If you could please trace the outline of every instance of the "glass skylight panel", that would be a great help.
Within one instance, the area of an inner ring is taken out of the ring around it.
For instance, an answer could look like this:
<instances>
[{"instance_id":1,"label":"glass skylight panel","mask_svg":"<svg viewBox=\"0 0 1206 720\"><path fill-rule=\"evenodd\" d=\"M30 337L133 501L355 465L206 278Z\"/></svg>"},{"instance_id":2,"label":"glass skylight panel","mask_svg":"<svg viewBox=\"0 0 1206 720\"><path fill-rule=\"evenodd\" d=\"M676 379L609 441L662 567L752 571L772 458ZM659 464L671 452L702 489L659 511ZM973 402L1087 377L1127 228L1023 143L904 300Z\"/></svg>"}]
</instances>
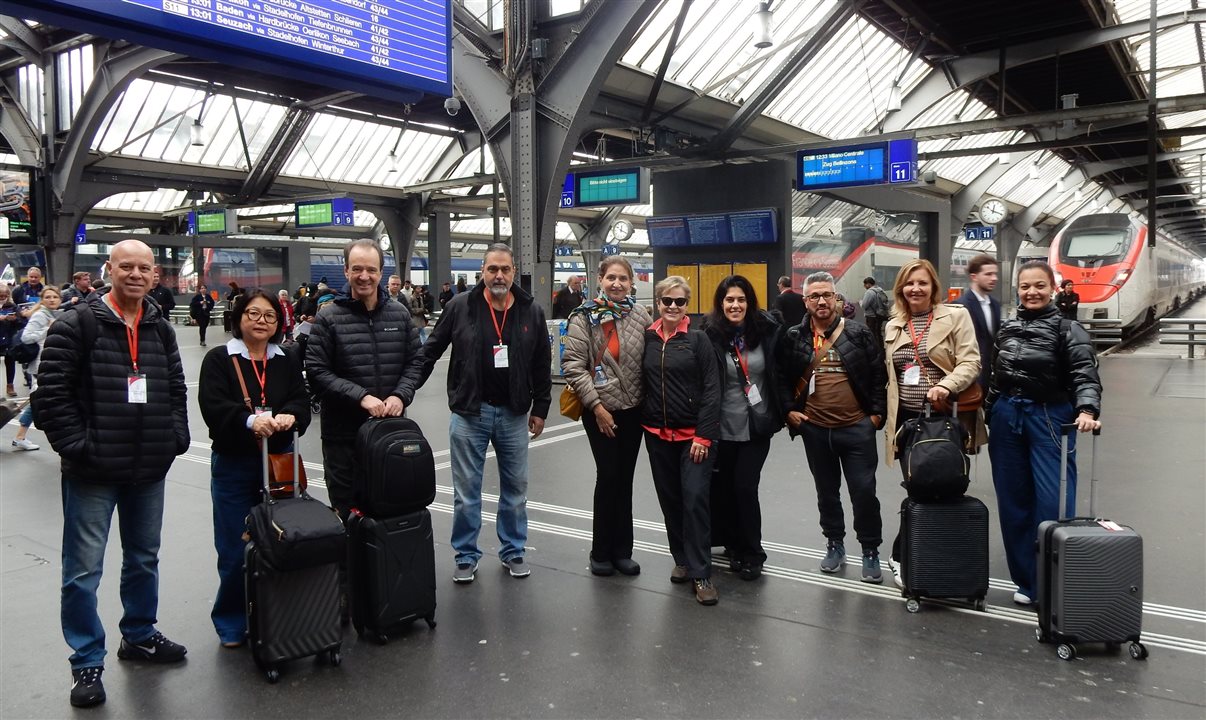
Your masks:
<instances>
[{"instance_id":1,"label":"glass skylight panel","mask_svg":"<svg viewBox=\"0 0 1206 720\"><path fill-rule=\"evenodd\" d=\"M111 210L162 214L180 207L185 204L185 191L165 188L152 191L121 193L107 197L96 204L95 209L100 210Z\"/></svg>"},{"instance_id":2,"label":"glass skylight panel","mask_svg":"<svg viewBox=\"0 0 1206 720\"><path fill-rule=\"evenodd\" d=\"M346 118L322 114L315 117L303 142L299 144L285 164L281 175L321 178L330 181L362 183L399 187L427 179L435 163L455 139L444 136ZM396 139L398 160L396 172L389 172L389 153Z\"/></svg>"}]
</instances>

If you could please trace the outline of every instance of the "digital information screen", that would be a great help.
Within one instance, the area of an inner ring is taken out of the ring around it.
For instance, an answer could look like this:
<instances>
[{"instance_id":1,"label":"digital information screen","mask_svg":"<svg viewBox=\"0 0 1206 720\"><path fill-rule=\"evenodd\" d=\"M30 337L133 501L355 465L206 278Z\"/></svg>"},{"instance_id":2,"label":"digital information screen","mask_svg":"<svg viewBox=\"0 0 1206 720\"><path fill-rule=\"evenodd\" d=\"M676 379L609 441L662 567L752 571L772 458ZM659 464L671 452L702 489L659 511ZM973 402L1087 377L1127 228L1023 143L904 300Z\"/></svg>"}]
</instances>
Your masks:
<instances>
[{"instance_id":1,"label":"digital information screen","mask_svg":"<svg viewBox=\"0 0 1206 720\"><path fill-rule=\"evenodd\" d=\"M620 170L574 174L574 202L576 207L628 205L643 204L648 202L649 177L646 170L638 168Z\"/></svg>"},{"instance_id":2,"label":"digital information screen","mask_svg":"<svg viewBox=\"0 0 1206 720\"><path fill-rule=\"evenodd\" d=\"M198 210L190 214L190 227L197 235L208 234L231 234L237 226L237 215L234 210L222 209L211 209L209 210Z\"/></svg>"},{"instance_id":3,"label":"digital information screen","mask_svg":"<svg viewBox=\"0 0 1206 720\"><path fill-rule=\"evenodd\" d=\"M13 240L21 242L31 242L34 238L32 219L34 218L30 171L8 167L0 167L0 240Z\"/></svg>"},{"instance_id":4,"label":"digital information screen","mask_svg":"<svg viewBox=\"0 0 1206 720\"><path fill-rule=\"evenodd\" d=\"M0 12L88 31L236 65L256 64L261 71L274 72L275 60L312 72L307 81L379 95L391 87L448 96L452 94L451 35L451 0L16 0L0 0ZM277 67L275 73L287 77L295 75L286 68Z\"/></svg>"},{"instance_id":5,"label":"digital information screen","mask_svg":"<svg viewBox=\"0 0 1206 720\"><path fill-rule=\"evenodd\" d=\"M814 150L802 150L797 152L797 168L796 189L802 191L913 182L916 177L917 148L915 139L906 139L895 140Z\"/></svg>"},{"instance_id":6,"label":"digital information screen","mask_svg":"<svg viewBox=\"0 0 1206 720\"><path fill-rule=\"evenodd\" d=\"M712 246L728 244L773 244L778 242L777 221L777 212L773 207L727 213L674 216L655 216L645 219L650 247Z\"/></svg>"},{"instance_id":7,"label":"digital information screen","mask_svg":"<svg viewBox=\"0 0 1206 720\"><path fill-rule=\"evenodd\" d=\"M300 228L307 228L336 225L348 228L354 224L354 201L350 198L334 198L336 199L298 202L295 206L295 227Z\"/></svg>"}]
</instances>

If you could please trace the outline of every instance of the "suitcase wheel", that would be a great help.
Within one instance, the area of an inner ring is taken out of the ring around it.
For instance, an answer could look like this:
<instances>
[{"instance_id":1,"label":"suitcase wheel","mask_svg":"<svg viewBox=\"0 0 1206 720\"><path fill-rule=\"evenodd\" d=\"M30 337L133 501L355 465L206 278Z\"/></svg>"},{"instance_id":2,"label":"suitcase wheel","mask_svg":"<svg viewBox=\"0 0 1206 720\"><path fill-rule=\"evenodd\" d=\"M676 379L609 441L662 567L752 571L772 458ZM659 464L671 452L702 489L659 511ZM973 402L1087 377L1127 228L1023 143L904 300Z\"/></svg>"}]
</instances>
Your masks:
<instances>
[{"instance_id":1,"label":"suitcase wheel","mask_svg":"<svg viewBox=\"0 0 1206 720\"><path fill-rule=\"evenodd\" d=\"M1041 643L1046 643L1047 639L1044 634L1041 627L1035 627L1035 636L1037 641Z\"/></svg>"},{"instance_id":2,"label":"suitcase wheel","mask_svg":"<svg viewBox=\"0 0 1206 720\"><path fill-rule=\"evenodd\" d=\"M274 668L270 668L265 672L265 676L269 684L275 684L279 681L280 677L280 673L278 669Z\"/></svg>"},{"instance_id":3,"label":"suitcase wheel","mask_svg":"<svg viewBox=\"0 0 1206 720\"><path fill-rule=\"evenodd\" d=\"M981 612L985 612L987 607L986 598L973 598L973 605L975 610Z\"/></svg>"},{"instance_id":4,"label":"suitcase wheel","mask_svg":"<svg viewBox=\"0 0 1206 720\"><path fill-rule=\"evenodd\" d=\"M434 629L437 624L434 618L434 615L430 615L425 618L425 621L430 629Z\"/></svg>"},{"instance_id":5,"label":"suitcase wheel","mask_svg":"<svg viewBox=\"0 0 1206 720\"><path fill-rule=\"evenodd\" d=\"M1067 661L1071 661L1076 658L1077 654L1075 646L1069 643L1061 643L1056 647L1057 656L1061 659Z\"/></svg>"},{"instance_id":6,"label":"suitcase wheel","mask_svg":"<svg viewBox=\"0 0 1206 720\"><path fill-rule=\"evenodd\" d=\"M372 637L374 641L383 646L388 644L389 638L385 633L379 633Z\"/></svg>"},{"instance_id":7,"label":"suitcase wheel","mask_svg":"<svg viewBox=\"0 0 1206 720\"><path fill-rule=\"evenodd\" d=\"M906 610L910 613L918 613L920 610L920 600L917 598L911 598L913 597L907 599L906 604Z\"/></svg>"},{"instance_id":8,"label":"suitcase wheel","mask_svg":"<svg viewBox=\"0 0 1206 720\"><path fill-rule=\"evenodd\" d=\"M334 648L329 651L328 658L332 667L340 667L342 660L342 655L340 649Z\"/></svg>"},{"instance_id":9,"label":"suitcase wheel","mask_svg":"<svg viewBox=\"0 0 1206 720\"><path fill-rule=\"evenodd\" d=\"M1132 642L1129 647L1129 652L1132 658L1136 660L1145 660L1148 656L1148 652L1145 646L1139 642Z\"/></svg>"}]
</instances>

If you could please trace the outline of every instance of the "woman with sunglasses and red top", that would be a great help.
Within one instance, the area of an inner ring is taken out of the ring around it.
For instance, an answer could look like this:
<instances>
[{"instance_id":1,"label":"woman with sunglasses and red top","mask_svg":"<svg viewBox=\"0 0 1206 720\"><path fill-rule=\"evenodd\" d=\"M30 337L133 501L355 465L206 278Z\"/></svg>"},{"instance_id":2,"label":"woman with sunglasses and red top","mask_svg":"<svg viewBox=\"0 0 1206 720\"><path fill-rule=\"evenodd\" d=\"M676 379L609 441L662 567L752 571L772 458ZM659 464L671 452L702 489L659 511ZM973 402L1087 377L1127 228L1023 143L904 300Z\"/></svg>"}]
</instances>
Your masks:
<instances>
[{"instance_id":1,"label":"woman with sunglasses and red top","mask_svg":"<svg viewBox=\"0 0 1206 720\"><path fill-rule=\"evenodd\" d=\"M670 577L672 583L691 582L697 601L707 606L718 603L718 593L710 579L710 482L720 431L721 382L716 354L706 334L691 327L686 309L691 289L684 278L671 275L654 286L659 316L646 330L642 370L645 391L641 418L655 487L665 522L670 548L675 564Z\"/></svg>"}]
</instances>

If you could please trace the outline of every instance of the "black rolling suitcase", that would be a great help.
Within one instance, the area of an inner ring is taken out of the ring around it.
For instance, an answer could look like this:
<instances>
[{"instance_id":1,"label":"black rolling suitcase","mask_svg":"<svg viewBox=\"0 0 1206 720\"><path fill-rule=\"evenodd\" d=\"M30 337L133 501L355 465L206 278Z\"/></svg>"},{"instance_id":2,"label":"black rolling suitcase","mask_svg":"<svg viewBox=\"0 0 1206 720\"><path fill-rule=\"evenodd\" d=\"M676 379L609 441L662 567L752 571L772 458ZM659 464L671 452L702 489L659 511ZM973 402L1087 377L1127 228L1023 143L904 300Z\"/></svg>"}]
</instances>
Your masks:
<instances>
[{"instance_id":1,"label":"black rolling suitcase","mask_svg":"<svg viewBox=\"0 0 1206 720\"><path fill-rule=\"evenodd\" d=\"M249 640L253 658L271 684L280 680L279 666L287 661L314 655L326 654L331 664L337 667L341 661L341 646L339 560L346 551L346 533L336 514L324 504L299 492L300 486L297 475L300 459L294 463L294 496L282 500L272 499L268 493L268 458L266 444L262 444L265 502L253 508L247 520L251 539L245 551L246 604ZM293 448L299 447L295 432Z\"/></svg>"},{"instance_id":2,"label":"black rolling suitcase","mask_svg":"<svg viewBox=\"0 0 1206 720\"><path fill-rule=\"evenodd\" d=\"M989 553L988 549L989 515L987 508L979 499L969 496L939 501L918 501L907 497L903 502L901 510L901 561L903 565L903 596L907 598L906 609L912 613L919 612L921 598L950 599L968 599L977 610L985 610L989 579Z\"/></svg>"},{"instance_id":3,"label":"black rolling suitcase","mask_svg":"<svg viewBox=\"0 0 1206 720\"><path fill-rule=\"evenodd\" d=\"M435 628L436 582L432 521L428 510L424 508L415 512L386 519L371 518L354 509L348 520L349 544L349 586L351 590L352 622L357 633L384 644L390 635L402 630L418 619L424 619L430 628Z\"/></svg>"},{"instance_id":4,"label":"black rolling suitcase","mask_svg":"<svg viewBox=\"0 0 1206 720\"><path fill-rule=\"evenodd\" d=\"M393 517L410 513L429 506L436 497L436 474L433 454L430 446L417 423L406 417L370 418L360 427L356 440L357 465L353 477L353 503L363 514L378 518Z\"/></svg>"},{"instance_id":5,"label":"black rolling suitcase","mask_svg":"<svg viewBox=\"0 0 1206 720\"><path fill-rule=\"evenodd\" d=\"M1057 655L1063 660L1072 660L1077 656L1076 643L1104 643L1112 650L1129 641L1130 656L1140 661L1148 656L1147 650L1140 640L1143 606L1143 544L1141 536L1131 528L1095 516L1096 442L1094 437L1090 465L1090 499L1089 516L1042 522L1039 526L1036 545L1037 563L1038 641L1057 644ZM1074 424L1061 427L1061 448L1064 458L1068 453L1068 433L1076 431ZM1067 465L1062 461L1059 490L1061 506L1065 497ZM1074 498L1070 506L1060 516L1075 516Z\"/></svg>"}]
</instances>

